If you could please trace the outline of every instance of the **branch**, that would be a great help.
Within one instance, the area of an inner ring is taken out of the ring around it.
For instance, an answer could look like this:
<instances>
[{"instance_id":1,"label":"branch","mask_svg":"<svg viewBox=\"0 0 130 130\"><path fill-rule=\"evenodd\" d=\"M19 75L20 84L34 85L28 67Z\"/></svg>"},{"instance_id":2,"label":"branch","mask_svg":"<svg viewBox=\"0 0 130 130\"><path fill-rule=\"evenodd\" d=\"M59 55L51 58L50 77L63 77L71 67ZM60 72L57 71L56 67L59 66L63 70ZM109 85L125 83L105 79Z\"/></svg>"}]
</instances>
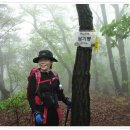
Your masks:
<instances>
[{"instance_id":1,"label":"branch","mask_svg":"<svg viewBox=\"0 0 130 130\"><path fill-rule=\"evenodd\" d=\"M92 8L93 11L102 25L105 24L103 22L95 10Z\"/></svg>"},{"instance_id":2,"label":"branch","mask_svg":"<svg viewBox=\"0 0 130 130\"><path fill-rule=\"evenodd\" d=\"M12 90L12 94L18 86L18 81L17 83L13 89Z\"/></svg>"},{"instance_id":3,"label":"branch","mask_svg":"<svg viewBox=\"0 0 130 130\"><path fill-rule=\"evenodd\" d=\"M1 29L12 19L10 19L8 20L2 24L2 25L0 29Z\"/></svg>"},{"instance_id":4,"label":"branch","mask_svg":"<svg viewBox=\"0 0 130 130\"><path fill-rule=\"evenodd\" d=\"M72 56L71 51L66 40L66 37L63 29L59 23L57 21L52 10L47 6L46 6L49 11L50 11L50 15L51 14L53 19L55 23L59 28L62 34L62 38L66 49L67 49L67 51L70 55L71 57L71 54Z\"/></svg>"},{"instance_id":5,"label":"branch","mask_svg":"<svg viewBox=\"0 0 130 130\"><path fill-rule=\"evenodd\" d=\"M115 9L117 6L117 4L111 4L111 6Z\"/></svg>"},{"instance_id":6,"label":"branch","mask_svg":"<svg viewBox=\"0 0 130 130\"><path fill-rule=\"evenodd\" d=\"M124 4L124 6L122 8L120 12L120 16L122 16L123 12L124 12L125 8L129 6L129 4Z\"/></svg>"},{"instance_id":7,"label":"branch","mask_svg":"<svg viewBox=\"0 0 130 130\"><path fill-rule=\"evenodd\" d=\"M0 39L6 36L7 34L7 32L8 34L10 30L14 28L12 27L15 27L15 25L11 27L4 33L4 34L0 36Z\"/></svg>"},{"instance_id":8,"label":"branch","mask_svg":"<svg viewBox=\"0 0 130 130\"><path fill-rule=\"evenodd\" d=\"M125 8L129 6L129 4L124 4L120 12L119 13L120 17L121 17L125 9ZM115 10L116 12L116 10L119 5L117 4L111 4L111 5Z\"/></svg>"}]
</instances>

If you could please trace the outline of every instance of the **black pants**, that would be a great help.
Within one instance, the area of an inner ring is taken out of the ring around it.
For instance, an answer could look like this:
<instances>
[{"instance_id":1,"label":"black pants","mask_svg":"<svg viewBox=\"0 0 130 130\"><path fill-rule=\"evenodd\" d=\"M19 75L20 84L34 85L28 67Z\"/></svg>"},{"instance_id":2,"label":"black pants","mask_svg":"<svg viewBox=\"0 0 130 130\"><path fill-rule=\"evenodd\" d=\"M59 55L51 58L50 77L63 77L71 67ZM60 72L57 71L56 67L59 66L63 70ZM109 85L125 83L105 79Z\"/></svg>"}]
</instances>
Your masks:
<instances>
[{"instance_id":1,"label":"black pants","mask_svg":"<svg viewBox=\"0 0 130 130\"><path fill-rule=\"evenodd\" d=\"M47 123L45 125L41 124L40 125L36 123L38 122L35 121L35 126L58 126L59 125L59 121L58 116L56 109L50 109L52 108L48 109L47 116ZM41 113L43 113L42 111ZM44 119L43 118L43 120L44 120Z\"/></svg>"}]
</instances>

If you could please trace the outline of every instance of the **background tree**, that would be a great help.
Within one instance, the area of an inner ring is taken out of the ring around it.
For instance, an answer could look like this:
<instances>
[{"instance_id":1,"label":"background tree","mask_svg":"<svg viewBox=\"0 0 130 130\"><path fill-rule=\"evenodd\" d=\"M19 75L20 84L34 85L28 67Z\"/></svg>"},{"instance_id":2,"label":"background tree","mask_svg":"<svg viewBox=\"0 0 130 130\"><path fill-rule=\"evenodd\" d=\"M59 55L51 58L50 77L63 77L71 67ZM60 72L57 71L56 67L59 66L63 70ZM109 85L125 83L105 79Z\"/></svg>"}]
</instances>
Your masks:
<instances>
[{"instance_id":1,"label":"background tree","mask_svg":"<svg viewBox=\"0 0 130 130\"><path fill-rule=\"evenodd\" d=\"M129 29L128 25L129 21L129 16L127 19L127 16L121 17L123 18L119 20L118 21L119 17L119 9L117 5L113 5L116 9L116 15L117 18L118 17L118 19L116 18L116 22L114 19L110 24L109 24L105 26L102 28L103 34L106 34L108 38L110 37L112 38L111 43L111 44L114 48L116 46L119 52L120 65L121 69L120 68L121 72L122 81L121 85L122 83L120 90L122 93L123 94L127 95L127 96L129 95L128 86L128 74L126 61L125 54L124 44L123 39L127 38L129 33ZM123 7L125 7L124 5ZM122 14L122 11L121 12Z\"/></svg>"},{"instance_id":2,"label":"background tree","mask_svg":"<svg viewBox=\"0 0 130 130\"><path fill-rule=\"evenodd\" d=\"M122 85L122 90L124 93L124 94L128 96L129 95L128 91L129 93L128 88L128 74L127 67L126 58L124 46L124 42L122 38L121 37L119 38L118 36L117 40L118 42L118 46L117 47L119 51L120 61L121 72L122 78L122 82L121 87ZM126 5L124 5L124 7L121 11L120 13L119 9L119 5L115 4L116 5L111 5L114 7L115 11L116 20L119 20L121 17L123 13L123 9L124 9ZM124 33L121 31L120 29L120 33ZM123 30L123 27L122 28Z\"/></svg>"},{"instance_id":3,"label":"background tree","mask_svg":"<svg viewBox=\"0 0 130 130\"><path fill-rule=\"evenodd\" d=\"M2 95L2 99L5 99L9 97L9 91L6 89L4 79L4 55L2 50L2 46L7 38L6 36L8 33L12 28L12 22L10 22L10 18L8 14L8 12L9 10L7 5L1 4L3 5L0 5L1 14L0 16L1 16L0 20L1 18L0 23L1 23L0 26L0 40L1 38L0 43L1 43L0 50L0 62L1 60L0 65L0 90Z\"/></svg>"},{"instance_id":4,"label":"background tree","mask_svg":"<svg viewBox=\"0 0 130 130\"><path fill-rule=\"evenodd\" d=\"M20 40L16 33L17 33L18 29L16 26L16 25L20 24L21 21L19 19L20 16L16 15L14 9L13 9L8 6L4 4L1 4L0 7L1 12L0 19L0 36L1 40L0 41L0 54L1 52L0 59L0 69L1 67L0 76L0 90L2 95L2 99L5 99L9 97L9 96L13 91L13 81L10 71L11 73L11 68L10 70L11 65L14 61L15 58L16 60L15 52L11 50L16 50L13 47L14 43L18 42ZM6 83L5 81L5 71L7 71L9 79L9 83L8 85L8 80Z\"/></svg>"},{"instance_id":5,"label":"background tree","mask_svg":"<svg viewBox=\"0 0 130 130\"><path fill-rule=\"evenodd\" d=\"M115 90L116 94L119 95L121 94L121 89L118 78L114 63L114 59L111 47L110 43L111 39L108 37L106 37L106 43L108 54L110 67L113 79ZM102 4L101 7L101 9L103 17L103 21L104 25L107 25L108 24L106 12L105 5Z\"/></svg>"}]
</instances>

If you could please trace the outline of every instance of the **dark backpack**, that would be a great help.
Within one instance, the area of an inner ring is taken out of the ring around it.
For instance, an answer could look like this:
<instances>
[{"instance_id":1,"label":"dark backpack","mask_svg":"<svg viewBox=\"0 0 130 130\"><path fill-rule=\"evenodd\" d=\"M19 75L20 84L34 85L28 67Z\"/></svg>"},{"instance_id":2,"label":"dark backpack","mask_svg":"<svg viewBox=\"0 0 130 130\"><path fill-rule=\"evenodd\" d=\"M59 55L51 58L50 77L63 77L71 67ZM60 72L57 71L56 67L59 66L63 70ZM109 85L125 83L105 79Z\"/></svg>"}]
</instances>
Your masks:
<instances>
[{"instance_id":1,"label":"dark backpack","mask_svg":"<svg viewBox=\"0 0 130 130\"><path fill-rule=\"evenodd\" d=\"M29 82L29 78L34 74L35 74L36 80L36 93L39 87L40 82L46 82L51 81L49 80L41 80L43 81L39 80L41 79L41 74L39 68L32 68L30 71L30 73L28 77L28 80ZM41 100L40 100L39 96L35 96L35 102L38 106L38 104L42 104ZM52 80L56 80L55 79L59 80L57 72L53 71L52 70L54 77ZM47 104L48 104L51 97L52 96L49 97L47 93L45 97L46 101L46 104L47 106L50 106L48 105ZM28 93L27 96L28 98ZM28 89L28 86L27 87Z\"/></svg>"},{"instance_id":2,"label":"dark backpack","mask_svg":"<svg viewBox=\"0 0 130 130\"><path fill-rule=\"evenodd\" d=\"M36 86L38 89L40 82L41 74L39 68L32 68L30 71L30 73L28 77L28 82L29 80L29 78L34 74L35 74L36 80ZM53 71L52 71L55 77L53 78L58 79L59 79L58 76L57 72Z\"/></svg>"}]
</instances>

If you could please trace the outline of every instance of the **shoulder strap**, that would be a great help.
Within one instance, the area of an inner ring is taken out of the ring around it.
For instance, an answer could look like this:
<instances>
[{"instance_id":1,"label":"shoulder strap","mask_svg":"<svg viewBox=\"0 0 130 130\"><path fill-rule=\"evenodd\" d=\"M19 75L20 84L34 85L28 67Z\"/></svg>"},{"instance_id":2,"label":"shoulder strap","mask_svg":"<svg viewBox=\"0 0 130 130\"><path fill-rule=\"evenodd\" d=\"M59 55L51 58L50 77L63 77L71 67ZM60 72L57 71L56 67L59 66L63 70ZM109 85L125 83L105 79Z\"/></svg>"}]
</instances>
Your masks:
<instances>
[{"instance_id":1,"label":"shoulder strap","mask_svg":"<svg viewBox=\"0 0 130 130\"><path fill-rule=\"evenodd\" d=\"M56 71L52 71L52 72L56 79L59 79L58 74Z\"/></svg>"},{"instance_id":2,"label":"shoulder strap","mask_svg":"<svg viewBox=\"0 0 130 130\"><path fill-rule=\"evenodd\" d=\"M35 73L36 81L36 85L37 89L38 89L40 82L41 74L39 69L37 69Z\"/></svg>"},{"instance_id":3,"label":"shoulder strap","mask_svg":"<svg viewBox=\"0 0 130 130\"><path fill-rule=\"evenodd\" d=\"M41 75L40 70L38 68L35 73L36 81L36 86L38 90L38 88L40 83ZM56 71L52 71L52 72L57 80L58 79L59 79L58 75Z\"/></svg>"}]
</instances>

